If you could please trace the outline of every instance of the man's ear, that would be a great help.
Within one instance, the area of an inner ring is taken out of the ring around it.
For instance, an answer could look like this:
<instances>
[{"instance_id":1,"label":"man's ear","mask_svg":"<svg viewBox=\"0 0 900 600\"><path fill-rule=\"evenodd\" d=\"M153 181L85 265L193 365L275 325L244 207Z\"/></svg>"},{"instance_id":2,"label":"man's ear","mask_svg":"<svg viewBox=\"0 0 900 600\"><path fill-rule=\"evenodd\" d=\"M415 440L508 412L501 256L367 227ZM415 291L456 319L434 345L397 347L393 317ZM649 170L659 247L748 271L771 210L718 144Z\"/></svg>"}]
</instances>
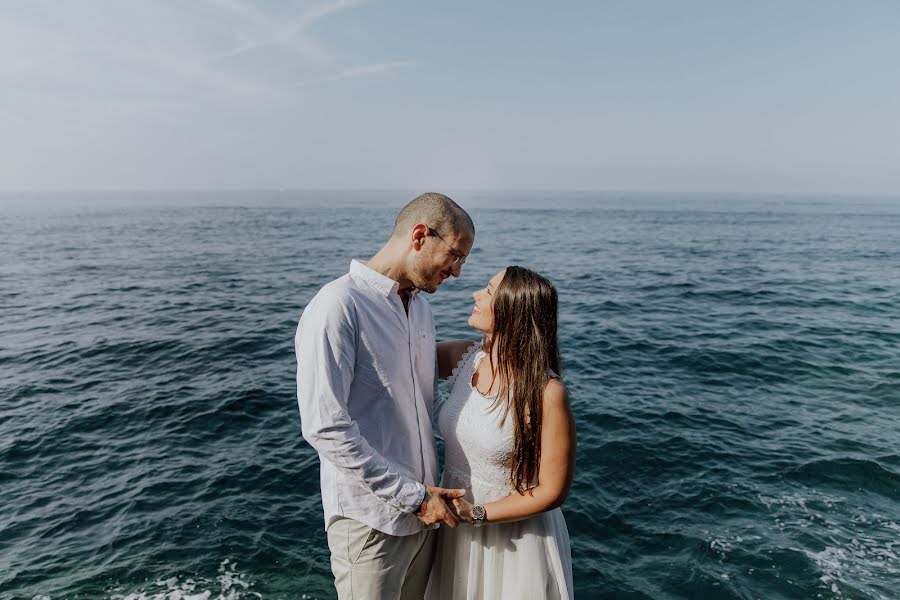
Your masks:
<instances>
[{"instance_id":1,"label":"man's ear","mask_svg":"<svg viewBox=\"0 0 900 600\"><path fill-rule=\"evenodd\" d=\"M416 251L420 250L423 244L425 239L428 235L428 226L420 223L414 226L411 230L411 239L413 246Z\"/></svg>"}]
</instances>

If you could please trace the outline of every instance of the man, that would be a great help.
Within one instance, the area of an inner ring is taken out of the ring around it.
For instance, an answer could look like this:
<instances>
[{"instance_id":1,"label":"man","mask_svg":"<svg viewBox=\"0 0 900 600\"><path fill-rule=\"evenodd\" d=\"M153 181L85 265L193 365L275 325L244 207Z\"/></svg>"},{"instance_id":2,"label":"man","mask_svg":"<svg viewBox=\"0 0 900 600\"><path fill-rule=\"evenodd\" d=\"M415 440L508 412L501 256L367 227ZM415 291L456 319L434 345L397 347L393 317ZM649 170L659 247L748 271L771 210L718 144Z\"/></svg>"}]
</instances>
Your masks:
<instances>
[{"instance_id":1,"label":"man","mask_svg":"<svg viewBox=\"0 0 900 600\"><path fill-rule=\"evenodd\" d=\"M431 423L436 389L436 354L433 312L419 291L433 293L446 277L458 277L474 240L474 226L468 214L447 196L429 192L414 199L398 213L390 239L368 263L352 260L349 273L323 287L305 309L296 332L297 385L303 437L317 450L320 459L322 500L335 584L340 599L423 598L434 552L434 529L442 522L454 528L458 523L448 503L466 492L435 487L438 469Z\"/></svg>"}]
</instances>

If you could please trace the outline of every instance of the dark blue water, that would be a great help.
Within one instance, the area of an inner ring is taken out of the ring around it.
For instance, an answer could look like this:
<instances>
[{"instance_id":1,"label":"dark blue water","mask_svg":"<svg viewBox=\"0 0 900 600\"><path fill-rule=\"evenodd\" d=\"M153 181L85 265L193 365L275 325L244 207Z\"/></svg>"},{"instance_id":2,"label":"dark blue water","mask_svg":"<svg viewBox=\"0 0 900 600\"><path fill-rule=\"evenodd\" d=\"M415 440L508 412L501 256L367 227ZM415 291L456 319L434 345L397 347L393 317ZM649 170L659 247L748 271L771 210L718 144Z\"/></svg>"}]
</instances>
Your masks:
<instances>
[{"instance_id":1,"label":"dark blue water","mask_svg":"<svg viewBox=\"0 0 900 600\"><path fill-rule=\"evenodd\" d=\"M431 299L440 338L469 337L470 293L506 264L526 264L552 277L561 292L561 345L579 431L576 481L564 509L572 536L578 598L878 599L899 597L900 581L900 200L890 199L456 193L479 227L475 249L460 279L447 282ZM293 332L304 305L322 284L346 271L352 257L368 258L384 241L396 210L415 193L209 193L0 195L0 598L96 598L176 600L334 598L319 502L317 457L301 438L294 389Z\"/></svg>"}]
</instances>

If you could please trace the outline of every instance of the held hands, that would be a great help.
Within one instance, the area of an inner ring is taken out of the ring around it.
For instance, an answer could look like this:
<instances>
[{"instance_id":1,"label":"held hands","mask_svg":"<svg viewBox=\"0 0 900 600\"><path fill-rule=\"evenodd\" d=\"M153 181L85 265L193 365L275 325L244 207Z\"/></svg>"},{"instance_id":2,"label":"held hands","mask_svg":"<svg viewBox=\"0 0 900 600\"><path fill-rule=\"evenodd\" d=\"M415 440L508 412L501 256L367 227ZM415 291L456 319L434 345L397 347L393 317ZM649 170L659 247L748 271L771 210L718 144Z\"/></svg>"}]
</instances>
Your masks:
<instances>
[{"instance_id":1,"label":"held hands","mask_svg":"<svg viewBox=\"0 0 900 600\"><path fill-rule=\"evenodd\" d=\"M449 489L426 485L426 492L425 499L416 515L426 525L442 522L454 529L458 524L458 516L448 502L455 503L465 495L466 489Z\"/></svg>"},{"instance_id":2,"label":"held hands","mask_svg":"<svg viewBox=\"0 0 900 600\"><path fill-rule=\"evenodd\" d=\"M472 513L473 504L469 502L461 496L460 498L455 498L452 502L452 508L455 515L458 520L465 523L472 524L474 520Z\"/></svg>"}]
</instances>

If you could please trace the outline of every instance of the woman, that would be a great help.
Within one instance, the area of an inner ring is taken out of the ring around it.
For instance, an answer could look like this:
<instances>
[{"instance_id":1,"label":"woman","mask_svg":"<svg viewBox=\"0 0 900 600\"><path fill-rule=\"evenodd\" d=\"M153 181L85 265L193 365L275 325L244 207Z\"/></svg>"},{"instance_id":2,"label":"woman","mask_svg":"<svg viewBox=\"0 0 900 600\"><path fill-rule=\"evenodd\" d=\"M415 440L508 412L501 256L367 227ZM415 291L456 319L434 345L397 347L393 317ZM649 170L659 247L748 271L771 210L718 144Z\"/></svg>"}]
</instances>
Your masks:
<instances>
[{"instance_id":1,"label":"woman","mask_svg":"<svg viewBox=\"0 0 900 600\"><path fill-rule=\"evenodd\" d=\"M526 268L511 266L496 274L485 288L474 293L475 304L468 323L484 334L481 343L454 340L437 345L441 377L449 378L450 395L437 409L436 419L446 450L442 487L467 489L466 497L453 502L462 524L456 529L440 528L437 549L426 598L432 599L474 599L528 598L569 599L573 597L571 560L568 533L560 508L572 482L575 452L575 429L565 387L559 379L559 356L557 334L557 293L550 281Z\"/></svg>"}]
</instances>

